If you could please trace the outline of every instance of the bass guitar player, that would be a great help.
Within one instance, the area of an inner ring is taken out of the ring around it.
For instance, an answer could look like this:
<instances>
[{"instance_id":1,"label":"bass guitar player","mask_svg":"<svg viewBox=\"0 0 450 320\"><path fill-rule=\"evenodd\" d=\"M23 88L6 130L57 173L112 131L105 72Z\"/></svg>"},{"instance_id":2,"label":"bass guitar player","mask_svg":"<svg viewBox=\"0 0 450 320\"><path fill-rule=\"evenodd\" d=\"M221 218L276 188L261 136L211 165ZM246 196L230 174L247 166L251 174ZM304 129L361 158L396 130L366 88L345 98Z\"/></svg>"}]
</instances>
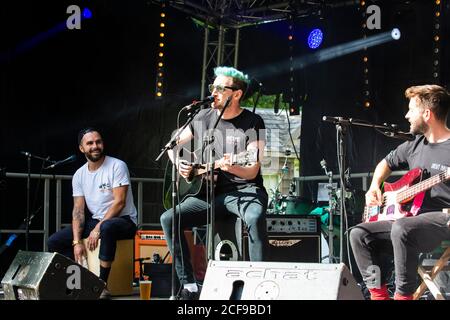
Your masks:
<instances>
[{"instance_id":1,"label":"bass guitar player","mask_svg":"<svg viewBox=\"0 0 450 320\"><path fill-rule=\"evenodd\" d=\"M449 219L448 214L443 212L443 208L450 208L450 184L447 178L450 166L450 131L446 124L450 102L450 96L446 89L437 85L410 86L404 93L409 100L409 109L405 117L410 122L410 132L415 135L415 140L405 142L389 153L377 166L369 189L366 194L366 209L364 222L352 228L350 232L350 241L356 262L373 300L391 300L386 285L393 261L395 273L395 293L393 298L397 300L411 300L417 287L417 270L420 253L430 252L437 248L443 240L450 240L450 229L447 224ZM390 175L392 171L410 169L412 170L395 184L384 184L384 194L381 190L385 181Z\"/></svg>"}]
</instances>

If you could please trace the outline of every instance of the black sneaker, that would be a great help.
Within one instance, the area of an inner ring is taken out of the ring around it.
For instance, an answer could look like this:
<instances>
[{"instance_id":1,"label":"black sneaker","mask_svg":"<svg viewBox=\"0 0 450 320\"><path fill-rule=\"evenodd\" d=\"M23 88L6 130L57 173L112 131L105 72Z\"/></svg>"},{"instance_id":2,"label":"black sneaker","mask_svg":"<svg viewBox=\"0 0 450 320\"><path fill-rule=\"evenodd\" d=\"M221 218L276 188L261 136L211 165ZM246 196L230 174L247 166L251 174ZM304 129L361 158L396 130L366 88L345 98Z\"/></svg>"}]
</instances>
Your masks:
<instances>
[{"instance_id":1,"label":"black sneaker","mask_svg":"<svg viewBox=\"0 0 450 320\"><path fill-rule=\"evenodd\" d=\"M199 292L192 292L184 288L180 291L179 300L198 300L199 298Z\"/></svg>"},{"instance_id":2,"label":"black sneaker","mask_svg":"<svg viewBox=\"0 0 450 320\"><path fill-rule=\"evenodd\" d=\"M101 300L110 300L112 299L112 295L111 294L107 288L105 288L102 292L99 298Z\"/></svg>"}]
</instances>

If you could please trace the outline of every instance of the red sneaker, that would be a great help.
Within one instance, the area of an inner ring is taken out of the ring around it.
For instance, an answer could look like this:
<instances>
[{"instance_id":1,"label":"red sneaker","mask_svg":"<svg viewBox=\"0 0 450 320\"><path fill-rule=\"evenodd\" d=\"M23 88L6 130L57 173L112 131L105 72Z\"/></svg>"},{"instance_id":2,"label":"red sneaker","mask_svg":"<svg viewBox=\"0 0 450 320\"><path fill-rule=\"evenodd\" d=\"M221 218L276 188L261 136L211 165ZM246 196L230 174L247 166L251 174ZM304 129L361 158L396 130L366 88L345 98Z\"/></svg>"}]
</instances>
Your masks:
<instances>
[{"instance_id":1,"label":"red sneaker","mask_svg":"<svg viewBox=\"0 0 450 320\"><path fill-rule=\"evenodd\" d=\"M402 295L396 292L395 292L394 296L394 300L413 300L413 296L412 294L410 295Z\"/></svg>"},{"instance_id":2,"label":"red sneaker","mask_svg":"<svg viewBox=\"0 0 450 320\"><path fill-rule=\"evenodd\" d=\"M391 300L388 290L386 285L383 285L379 288L369 288L369 291L371 295L371 300Z\"/></svg>"}]
</instances>

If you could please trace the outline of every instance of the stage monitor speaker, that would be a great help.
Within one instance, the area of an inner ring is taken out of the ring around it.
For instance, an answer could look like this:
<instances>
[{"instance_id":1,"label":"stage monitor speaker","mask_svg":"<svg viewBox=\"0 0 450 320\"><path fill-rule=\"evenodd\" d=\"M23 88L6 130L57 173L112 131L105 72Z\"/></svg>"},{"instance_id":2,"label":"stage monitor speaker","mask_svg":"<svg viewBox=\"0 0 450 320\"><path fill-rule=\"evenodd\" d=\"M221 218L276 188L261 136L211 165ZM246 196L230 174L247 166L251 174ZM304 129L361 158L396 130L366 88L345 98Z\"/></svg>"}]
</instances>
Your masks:
<instances>
[{"instance_id":1,"label":"stage monitor speaker","mask_svg":"<svg viewBox=\"0 0 450 320\"><path fill-rule=\"evenodd\" d=\"M210 261L207 270L200 297L201 300L364 300L361 290L344 264L287 263L283 262L255 262L233 261Z\"/></svg>"},{"instance_id":2,"label":"stage monitor speaker","mask_svg":"<svg viewBox=\"0 0 450 320\"><path fill-rule=\"evenodd\" d=\"M19 251L2 280L5 300L94 300L99 298L102 291L105 287L105 283L100 279L96 275L72 260L58 253Z\"/></svg>"}]
</instances>

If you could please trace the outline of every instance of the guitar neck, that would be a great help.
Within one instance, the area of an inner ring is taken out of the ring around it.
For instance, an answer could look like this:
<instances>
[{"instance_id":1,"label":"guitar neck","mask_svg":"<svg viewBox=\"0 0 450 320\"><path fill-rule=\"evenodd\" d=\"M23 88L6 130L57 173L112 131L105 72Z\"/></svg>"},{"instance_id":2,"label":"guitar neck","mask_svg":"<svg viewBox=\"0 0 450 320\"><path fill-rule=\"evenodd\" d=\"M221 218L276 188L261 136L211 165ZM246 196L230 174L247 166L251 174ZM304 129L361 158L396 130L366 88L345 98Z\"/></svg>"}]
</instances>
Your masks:
<instances>
[{"instance_id":1,"label":"guitar neck","mask_svg":"<svg viewBox=\"0 0 450 320\"><path fill-rule=\"evenodd\" d=\"M440 173L420 182L398 193L397 197L397 201L400 202L413 197L420 193L429 189L436 185L449 179L449 175L445 172Z\"/></svg>"}]
</instances>

